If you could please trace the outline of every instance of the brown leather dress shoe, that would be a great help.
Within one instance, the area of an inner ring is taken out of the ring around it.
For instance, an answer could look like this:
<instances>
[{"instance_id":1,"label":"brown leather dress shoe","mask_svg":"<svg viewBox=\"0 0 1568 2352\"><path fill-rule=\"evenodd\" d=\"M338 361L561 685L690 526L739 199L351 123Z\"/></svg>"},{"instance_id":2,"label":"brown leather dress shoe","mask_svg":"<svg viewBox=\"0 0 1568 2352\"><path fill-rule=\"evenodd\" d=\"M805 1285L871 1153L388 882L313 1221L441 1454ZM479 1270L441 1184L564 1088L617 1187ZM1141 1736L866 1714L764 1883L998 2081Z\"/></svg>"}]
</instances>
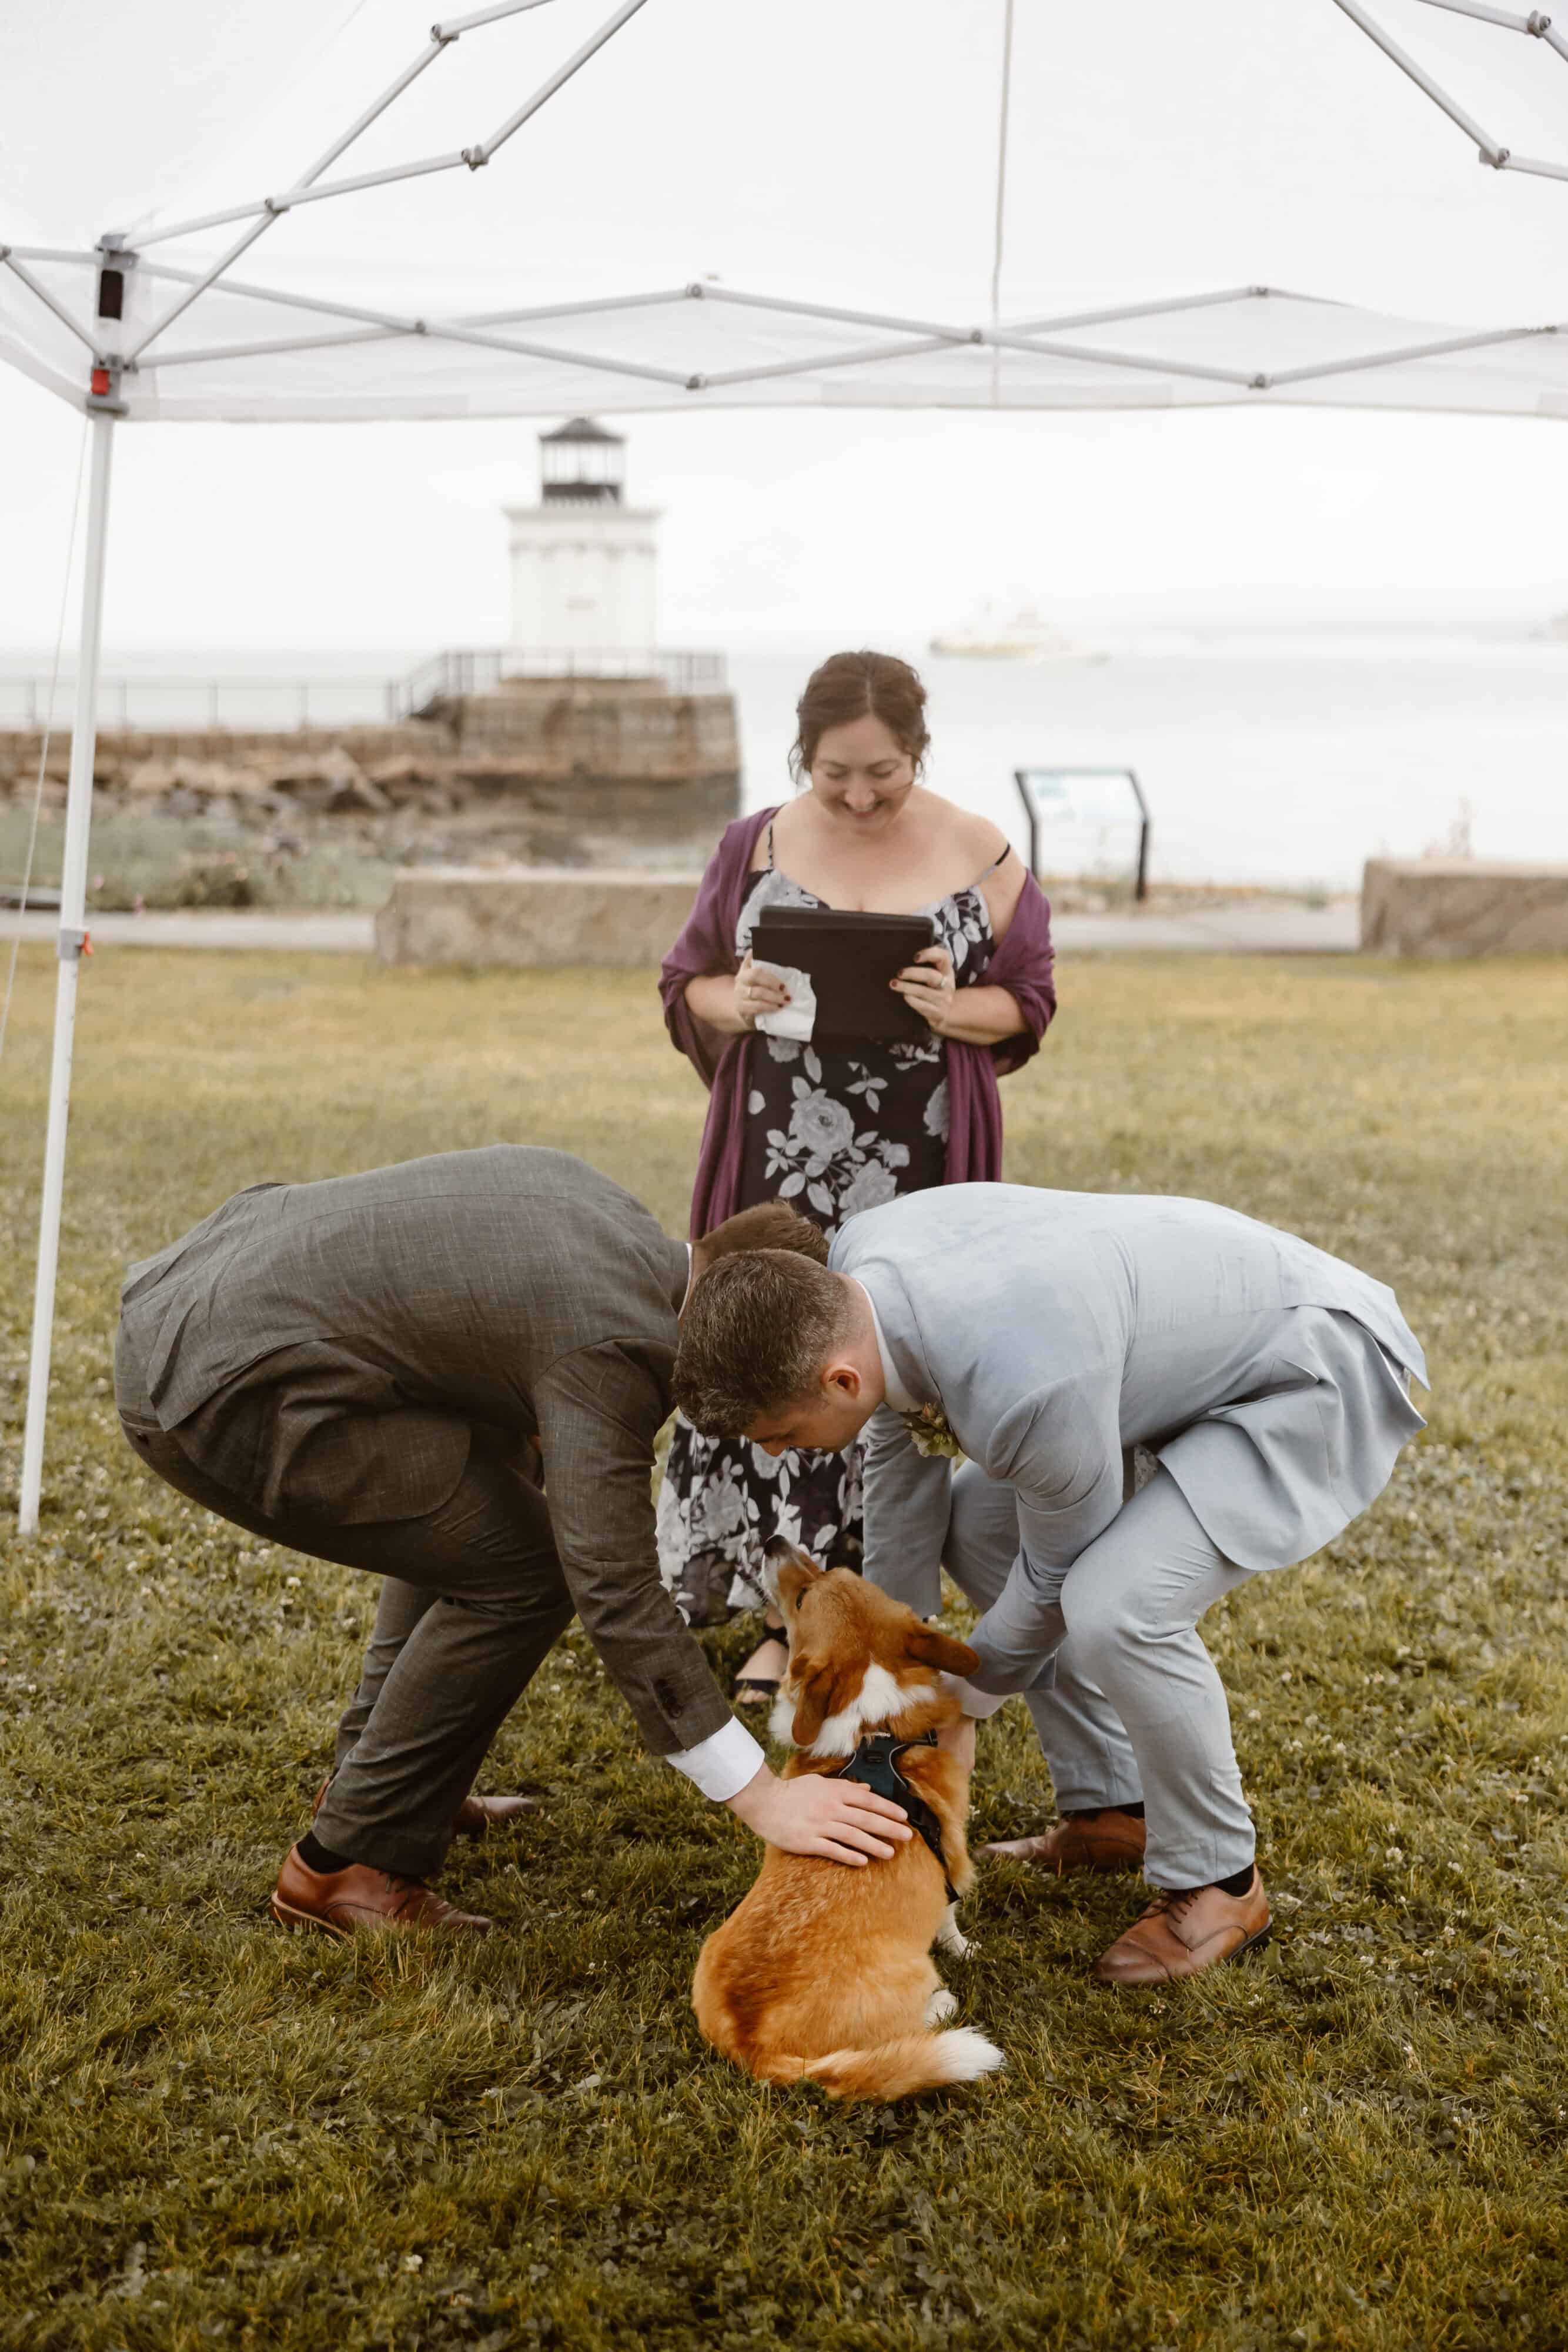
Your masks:
<instances>
[{"instance_id":1,"label":"brown leather dress shoe","mask_svg":"<svg viewBox=\"0 0 1568 2352\"><path fill-rule=\"evenodd\" d=\"M1089 1817L1064 1817L1041 1835L984 1845L978 1850L983 1854L1007 1856L1022 1861L1058 1876L1082 1871L1106 1873L1141 1868L1145 1846L1145 1824L1144 1820L1111 1807Z\"/></svg>"},{"instance_id":2,"label":"brown leather dress shoe","mask_svg":"<svg viewBox=\"0 0 1568 2352\"><path fill-rule=\"evenodd\" d=\"M1143 1915L1094 1964L1092 1974L1101 1983L1145 1987L1193 1976L1216 1964L1235 1959L1268 1943L1271 1917L1261 1876L1255 1868L1247 1894L1232 1897L1213 1885L1187 1894L1161 1893Z\"/></svg>"},{"instance_id":3,"label":"brown leather dress shoe","mask_svg":"<svg viewBox=\"0 0 1568 2352\"><path fill-rule=\"evenodd\" d=\"M506 1826L520 1816L540 1811L539 1800L526 1796L482 1796L472 1793L464 1799L454 1820L454 1834L474 1839L483 1837L491 1826ZM318 1816L334 1776L329 1775L318 1790L312 1805L312 1820Z\"/></svg>"},{"instance_id":4,"label":"brown leather dress shoe","mask_svg":"<svg viewBox=\"0 0 1568 2352\"><path fill-rule=\"evenodd\" d=\"M285 1927L316 1927L342 1940L366 1929L402 1934L436 1931L481 1935L489 1932L492 1923L486 1916L463 1913L422 1882L355 1864L331 1874L314 1872L304 1863L296 1846L284 1860L270 1906L274 1917Z\"/></svg>"}]
</instances>

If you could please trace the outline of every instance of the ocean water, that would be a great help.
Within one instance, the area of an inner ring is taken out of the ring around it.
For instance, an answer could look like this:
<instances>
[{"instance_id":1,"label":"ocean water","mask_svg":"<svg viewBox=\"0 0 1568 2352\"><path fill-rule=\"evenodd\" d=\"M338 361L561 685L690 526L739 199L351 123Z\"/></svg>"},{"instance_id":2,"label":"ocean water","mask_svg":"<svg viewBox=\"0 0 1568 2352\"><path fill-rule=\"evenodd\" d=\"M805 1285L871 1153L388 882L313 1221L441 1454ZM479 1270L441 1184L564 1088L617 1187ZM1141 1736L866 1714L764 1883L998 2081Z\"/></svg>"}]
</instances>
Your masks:
<instances>
[{"instance_id":1,"label":"ocean water","mask_svg":"<svg viewBox=\"0 0 1568 2352\"><path fill-rule=\"evenodd\" d=\"M1015 768L1132 767L1151 810L1154 877L1354 889L1367 855L1416 856L1463 838L1483 858L1568 860L1568 642L1482 635L1340 635L1216 630L1183 635L1145 631L1099 635L1093 658L1034 662L928 656L917 646L894 646L917 661L928 685L932 786L998 821L1021 849L1028 831L1012 777ZM107 655L106 675L131 681L122 698L131 720L202 719L214 702L228 723L293 724L305 679L312 718L343 723L384 714L384 681L403 676L423 658L422 648L234 650L180 647ZM787 794L794 701L821 645L731 650L728 671L741 716L746 805L759 806ZM1124 786L1073 786L1043 835L1042 861L1057 871L1125 870L1134 852L1135 812ZM24 715L19 679L42 665L19 654L0 656L0 725ZM107 697L106 719L119 715L119 688Z\"/></svg>"},{"instance_id":2,"label":"ocean water","mask_svg":"<svg viewBox=\"0 0 1568 2352\"><path fill-rule=\"evenodd\" d=\"M1151 812L1151 872L1156 877L1354 888L1368 855L1417 856L1466 830L1479 857L1568 860L1568 643L1454 638L1349 640L1239 635L1104 640L1103 659L1042 663L928 657L919 664L928 688L932 786L998 820L1021 849L1028 837L1011 772L1019 767L1117 766L1135 770ZM790 789L784 765L802 667L749 655L730 664L741 709L747 805L758 805ZM1134 810L1103 788L1099 827L1068 826L1061 838L1122 867L1134 856ZM1045 827L1041 860L1060 871L1075 870Z\"/></svg>"}]
</instances>

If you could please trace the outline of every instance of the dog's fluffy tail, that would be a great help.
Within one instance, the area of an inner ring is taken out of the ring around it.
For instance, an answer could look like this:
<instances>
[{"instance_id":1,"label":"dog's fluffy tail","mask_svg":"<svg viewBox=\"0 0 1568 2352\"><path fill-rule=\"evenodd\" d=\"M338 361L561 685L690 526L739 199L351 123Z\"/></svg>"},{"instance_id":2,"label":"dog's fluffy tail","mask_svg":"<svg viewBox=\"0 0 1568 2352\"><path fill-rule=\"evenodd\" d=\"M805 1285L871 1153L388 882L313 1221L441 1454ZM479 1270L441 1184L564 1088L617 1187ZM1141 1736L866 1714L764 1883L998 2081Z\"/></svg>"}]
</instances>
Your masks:
<instances>
[{"instance_id":1,"label":"dog's fluffy tail","mask_svg":"<svg viewBox=\"0 0 1568 2352\"><path fill-rule=\"evenodd\" d=\"M767 2070L769 2080L816 2080L829 2095L839 2099L891 2101L969 2082L1004 2064L1003 2053L977 2030L967 2027L908 2035L866 2050L840 2050L819 2059L783 2061Z\"/></svg>"}]
</instances>

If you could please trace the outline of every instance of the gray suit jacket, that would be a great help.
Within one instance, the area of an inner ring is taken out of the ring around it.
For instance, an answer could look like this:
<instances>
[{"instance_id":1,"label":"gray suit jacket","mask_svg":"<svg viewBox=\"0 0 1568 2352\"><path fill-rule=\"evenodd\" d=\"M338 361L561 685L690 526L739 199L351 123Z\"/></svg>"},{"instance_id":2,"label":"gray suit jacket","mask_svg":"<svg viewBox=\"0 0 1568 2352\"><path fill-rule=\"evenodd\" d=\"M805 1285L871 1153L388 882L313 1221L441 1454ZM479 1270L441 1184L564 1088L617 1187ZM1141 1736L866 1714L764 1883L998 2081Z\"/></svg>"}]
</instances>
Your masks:
<instances>
[{"instance_id":1,"label":"gray suit jacket","mask_svg":"<svg viewBox=\"0 0 1568 2352\"><path fill-rule=\"evenodd\" d=\"M974 1682L991 1692L1027 1687L1063 1634L1059 1592L1068 1570L1123 1507L1124 1450L1140 1444L1159 1455L1212 1540L1228 1559L1251 1570L1289 1566L1329 1541L1383 1489L1401 1444L1424 1423L1408 1401L1407 1374L1427 1380L1424 1355L1385 1286L1297 1238L1208 1202L1177 1198L1096 1195L976 1183L911 1194L849 1220L832 1244L830 1264L865 1285L901 1383L919 1402L939 1403L965 1454L1018 1493L1019 1548L1007 1587L970 1638L983 1659ZM868 1425L865 1573L919 1605L933 1606L947 1520L949 1463L921 1457L899 1416L884 1407Z\"/></svg>"},{"instance_id":2,"label":"gray suit jacket","mask_svg":"<svg viewBox=\"0 0 1568 2352\"><path fill-rule=\"evenodd\" d=\"M688 1255L627 1192L580 1161L555 1150L497 1145L304 1185L260 1185L235 1196L173 1245L129 1270L115 1367L121 1410L169 1431L206 1476L271 1517L351 1524L419 1517L448 1499L463 1475L476 1422L540 1443L550 1517L563 1571L580 1615L652 1750L666 1755L696 1744L731 1719L701 1652L658 1579L651 1486L654 1439L666 1415Z\"/></svg>"}]
</instances>

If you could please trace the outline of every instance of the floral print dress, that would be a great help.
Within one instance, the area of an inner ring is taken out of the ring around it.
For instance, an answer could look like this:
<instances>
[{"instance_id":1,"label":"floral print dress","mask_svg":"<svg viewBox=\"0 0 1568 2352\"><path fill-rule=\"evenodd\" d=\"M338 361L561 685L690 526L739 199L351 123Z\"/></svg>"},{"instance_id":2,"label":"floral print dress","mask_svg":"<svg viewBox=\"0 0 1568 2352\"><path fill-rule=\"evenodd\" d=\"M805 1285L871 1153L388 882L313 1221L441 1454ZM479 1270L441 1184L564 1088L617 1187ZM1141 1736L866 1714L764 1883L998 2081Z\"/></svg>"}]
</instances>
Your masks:
<instances>
[{"instance_id":1,"label":"floral print dress","mask_svg":"<svg viewBox=\"0 0 1568 2352\"><path fill-rule=\"evenodd\" d=\"M740 1206L784 1198L831 1235L846 1218L903 1194L943 1182L948 1135L948 1085L944 1042L803 1044L758 1034L751 1040ZM657 1507L660 1573L688 1622L706 1625L766 1604L760 1576L766 1549L777 1538L788 1539L828 1566L858 1566L862 1549L862 1447L858 1442L841 1454L789 1452L775 1459L745 1440L704 1439L682 1417L673 1435ZM982 884L981 880L920 911L933 917L960 988L983 981L995 947ZM770 827L768 868L753 877L737 925L736 952L744 958L762 907L819 908L827 904L773 866Z\"/></svg>"}]
</instances>

